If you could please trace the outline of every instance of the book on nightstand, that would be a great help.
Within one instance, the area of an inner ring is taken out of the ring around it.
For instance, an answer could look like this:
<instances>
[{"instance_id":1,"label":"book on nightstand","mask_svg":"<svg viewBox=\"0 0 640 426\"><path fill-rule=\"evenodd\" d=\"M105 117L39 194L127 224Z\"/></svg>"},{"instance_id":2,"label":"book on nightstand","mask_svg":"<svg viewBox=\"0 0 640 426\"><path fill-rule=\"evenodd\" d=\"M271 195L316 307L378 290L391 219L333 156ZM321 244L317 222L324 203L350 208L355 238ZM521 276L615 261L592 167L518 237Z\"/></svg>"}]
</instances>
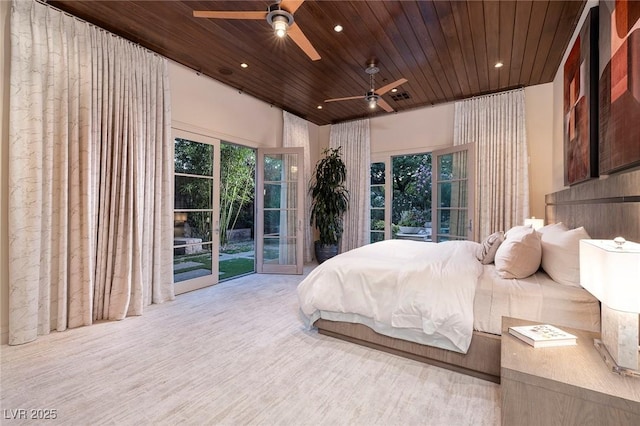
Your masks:
<instances>
[{"instance_id":1,"label":"book on nightstand","mask_svg":"<svg viewBox=\"0 0 640 426\"><path fill-rule=\"evenodd\" d=\"M577 337L562 330L554 326L546 324L540 324L538 325L533 325L509 327L509 333L536 348L543 347L566 346L577 345Z\"/></svg>"}]
</instances>

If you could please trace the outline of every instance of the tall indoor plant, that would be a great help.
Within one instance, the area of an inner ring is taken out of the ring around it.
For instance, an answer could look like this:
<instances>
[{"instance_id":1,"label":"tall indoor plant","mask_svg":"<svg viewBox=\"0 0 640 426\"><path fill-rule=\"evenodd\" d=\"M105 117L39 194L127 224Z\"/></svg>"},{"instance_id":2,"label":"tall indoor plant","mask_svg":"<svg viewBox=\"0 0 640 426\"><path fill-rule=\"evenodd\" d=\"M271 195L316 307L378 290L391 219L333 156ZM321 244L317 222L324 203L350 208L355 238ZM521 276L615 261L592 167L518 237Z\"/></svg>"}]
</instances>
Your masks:
<instances>
[{"instance_id":1,"label":"tall indoor plant","mask_svg":"<svg viewBox=\"0 0 640 426\"><path fill-rule=\"evenodd\" d=\"M348 205L348 192L344 184L346 177L346 167L341 157L341 147L328 148L323 151L324 157L319 160L312 175L309 192L312 198L310 222L319 232L319 240L315 241L315 249L316 259L321 263L338 254L338 244L343 232L343 217Z\"/></svg>"}]
</instances>

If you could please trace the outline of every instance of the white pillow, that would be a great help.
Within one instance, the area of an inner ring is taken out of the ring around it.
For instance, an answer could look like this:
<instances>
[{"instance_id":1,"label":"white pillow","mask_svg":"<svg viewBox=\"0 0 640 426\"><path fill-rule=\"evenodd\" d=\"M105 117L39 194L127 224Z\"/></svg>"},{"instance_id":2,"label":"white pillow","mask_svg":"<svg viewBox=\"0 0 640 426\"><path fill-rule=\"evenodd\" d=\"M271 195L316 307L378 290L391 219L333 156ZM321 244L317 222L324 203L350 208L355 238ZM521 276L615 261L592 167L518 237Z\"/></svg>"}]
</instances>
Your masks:
<instances>
[{"instance_id":1,"label":"white pillow","mask_svg":"<svg viewBox=\"0 0 640 426\"><path fill-rule=\"evenodd\" d=\"M555 281L559 283L571 286L580 287L579 250L579 243L580 239L590 239L589 233L582 227L570 230L564 230L556 229L549 232L542 233L541 241L542 247L542 256L541 265L545 272Z\"/></svg>"},{"instance_id":2,"label":"white pillow","mask_svg":"<svg viewBox=\"0 0 640 426\"><path fill-rule=\"evenodd\" d=\"M489 264L494 262L495 254L500 245L504 240L504 233L501 231L492 234L487 237L483 240L476 253L477 259L484 265Z\"/></svg>"},{"instance_id":3,"label":"white pillow","mask_svg":"<svg viewBox=\"0 0 640 426\"><path fill-rule=\"evenodd\" d=\"M556 223L547 225L540 228L536 231L544 235L546 233L552 232L565 231L569 230L569 229L564 223L560 222Z\"/></svg>"},{"instance_id":4,"label":"white pillow","mask_svg":"<svg viewBox=\"0 0 640 426\"><path fill-rule=\"evenodd\" d=\"M507 231L504 242L499 246L495 256L495 261L496 270L499 276L509 279L514 278L524 278L533 274L539 269L541 261L541 251L540 234L532 228L528 226L516 226Z\"/></svg>"}]
</instances>

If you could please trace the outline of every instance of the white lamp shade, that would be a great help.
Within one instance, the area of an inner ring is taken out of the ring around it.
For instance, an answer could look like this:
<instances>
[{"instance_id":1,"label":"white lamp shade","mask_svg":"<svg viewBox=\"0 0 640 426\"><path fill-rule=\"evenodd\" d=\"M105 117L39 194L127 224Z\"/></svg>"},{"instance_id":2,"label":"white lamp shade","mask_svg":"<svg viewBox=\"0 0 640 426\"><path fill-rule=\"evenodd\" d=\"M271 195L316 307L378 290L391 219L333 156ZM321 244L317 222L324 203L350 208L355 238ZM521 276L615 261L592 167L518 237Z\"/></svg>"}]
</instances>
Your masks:
<instances>
[{"instance_id":1,"label":"white lamp shade","mask_svg":"<svg viewBox=\"0 0 640 426\"><path fill-rule=\"evenodd\" d=\"M640 244L626 241L621 248L612 240L580 240L580 284L609 308L620 311L634 313L640 313Z\"/></svg>"},{"instance_id":2,"label":"white lamp shade","mask_svg":"<svg viewBox=\"0 0 640 426\"><path fill-rule=\"evenodd\" d=\"M530 217L532 218L525 218L524 223L525 226L530 226L535 230L536 230L543 227L544 225L544 219L538 219L534 217Z\"/></svg>"}]
</instances>

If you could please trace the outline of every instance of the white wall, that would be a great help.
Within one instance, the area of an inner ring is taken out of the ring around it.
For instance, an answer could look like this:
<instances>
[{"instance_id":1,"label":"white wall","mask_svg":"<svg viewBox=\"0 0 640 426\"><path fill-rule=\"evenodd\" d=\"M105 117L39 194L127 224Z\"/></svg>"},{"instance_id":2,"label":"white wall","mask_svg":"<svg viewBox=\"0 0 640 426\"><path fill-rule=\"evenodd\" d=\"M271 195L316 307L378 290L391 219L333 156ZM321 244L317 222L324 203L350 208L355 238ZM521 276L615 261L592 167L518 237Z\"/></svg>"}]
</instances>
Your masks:
<instances>
[{"instance_id":1,"label":"white wall","mask_svg":"<svg viewBox=\"0 0 640 426\"><path fill-rule=\"evenodd\" d=\"M554 146L553 131L553 111L551 107L553 100L553 83L549 83L525 88L525 101L528 150L529 154L530 208L530 215L539 218L545 218L544 195L554 191L552 181L553 165L549 158Z\"/></svg>"},{"instance_id":2,"label":"white wall","mask_svg":"<svg viewBox=\"0 0 640 426\"><path fill-rule=\"evenodd\" d=\"M401 154L409 152L428 152L453 145L454 103L448 103L440 105L412 110L400 113L393 113L380 116L371 119L371 142L372 158L379 158L380 156Z\"/></svg>"},{"instance_id":3,"label":"white wall","mask_svg":"<svg viewBox=\"0 0 640 426\"><path fill-rule=\"evenodd\" d=\"M198 130L220 139L253 147L275 147L281 145L283 121L281 109L273 107L252 97L176 63L170 62L169 70L170 74L172 114L172 121L185 130Z\"/></svg>"}]
</instances>

